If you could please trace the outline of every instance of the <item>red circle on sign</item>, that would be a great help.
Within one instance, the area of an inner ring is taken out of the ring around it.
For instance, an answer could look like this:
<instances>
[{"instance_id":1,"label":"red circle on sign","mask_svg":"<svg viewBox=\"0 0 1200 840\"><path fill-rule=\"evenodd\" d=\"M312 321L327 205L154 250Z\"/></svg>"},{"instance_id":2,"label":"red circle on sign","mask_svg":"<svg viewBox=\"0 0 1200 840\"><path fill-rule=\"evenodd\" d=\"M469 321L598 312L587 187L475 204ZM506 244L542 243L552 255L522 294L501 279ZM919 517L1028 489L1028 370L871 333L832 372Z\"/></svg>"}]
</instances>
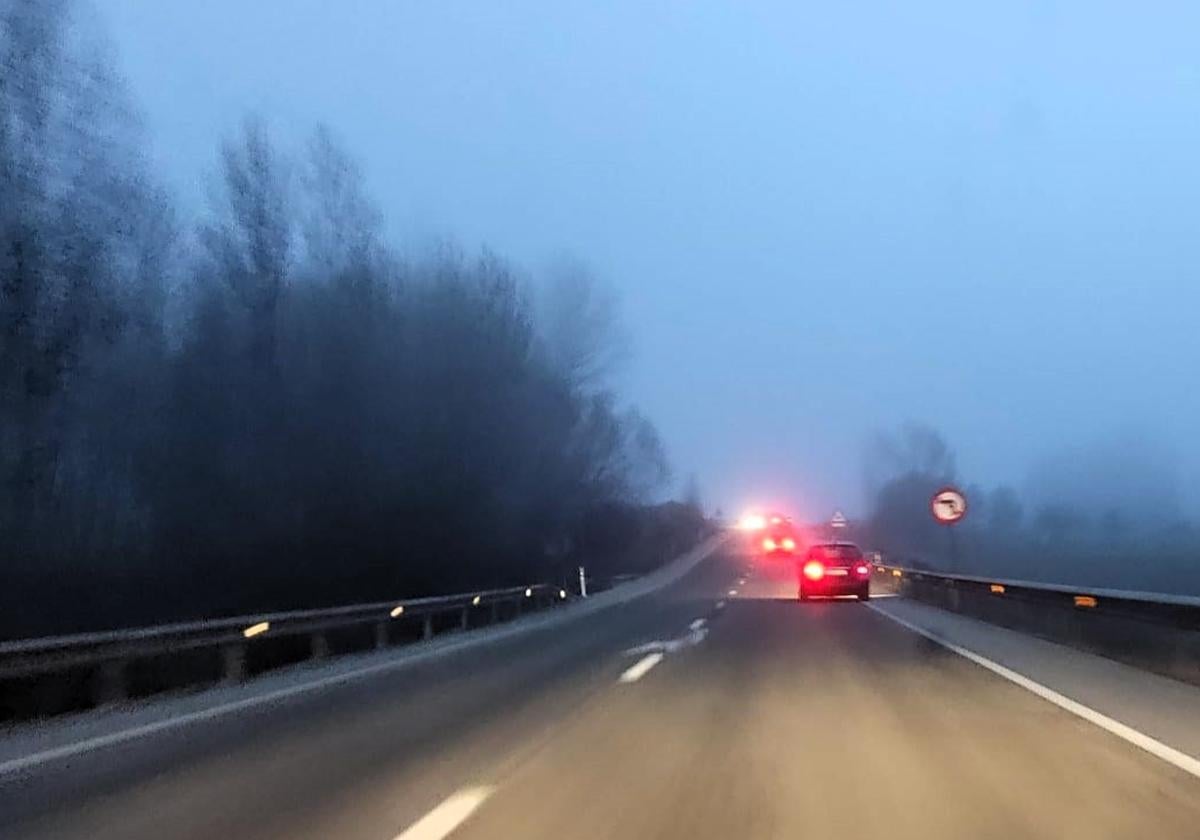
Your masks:
<instances>
[{"instance_id":1,"label":"red circle on sign","mask_svg":"<svg viewBox=\"0 0 1200 840\"><path fill-rule=\"evenodd\" d=\"M955 524L965 516L967 509L967 501L965 495L954 486L945 486L936 492L932 497L930 503L931 512L936 521L942 524L949 525Z\"/></svg>"}]
</instances>

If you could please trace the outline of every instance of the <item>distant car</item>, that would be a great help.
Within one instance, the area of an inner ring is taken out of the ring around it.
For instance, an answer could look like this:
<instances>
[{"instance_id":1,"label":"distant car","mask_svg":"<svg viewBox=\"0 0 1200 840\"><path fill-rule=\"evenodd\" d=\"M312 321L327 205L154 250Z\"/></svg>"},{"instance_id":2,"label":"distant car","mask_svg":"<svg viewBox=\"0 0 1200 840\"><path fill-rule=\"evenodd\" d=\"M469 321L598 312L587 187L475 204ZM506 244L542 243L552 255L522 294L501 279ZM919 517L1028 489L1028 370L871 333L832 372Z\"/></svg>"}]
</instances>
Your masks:
<instances>
[{"instance_id":1,"label":"distant car","mask_svg":"<svg viewBox=\"0 0 1200 840\"><path fill-rule=\"evenodd\" d=\"M793 523L790 517L780 513L774 512L764 515L765 527L769 529L774 528L791 528Z\"/></svg>"},{"instance_id":2,"label":"distant car","mask_svg":"<svg viewBox=\"0 0 1200 840\"><path fill-rule=\"evenodd\" d=\"M869 600L870 594L871 565L857 545L846 542L828 542L811 545L805 553L802 561L798 566L798 596L802 602L814 596L829 596L852 595L863 601Z\"/></svg>"},{"instance_id":3,"label":"distant car","mask_svg":"<svg viewBox=\"0 0 1200 840\"><path fill-rule=\"evenodd\" d=\"M785 559L793 559L797 550L798 540L794 529L787 525L777 524L769 525L759 540L758 548L762 555L772 558Z\"/></svg>"},{"instance_id":4,"label":"distant car","mask_svg":"<svg viewBox=\"0 0 1200 840\"><path fill-rule=\"evenodd\" d=\"M775 512L758 512L745 515L739 521L738 527L744 531L755 533L772 528L791 526L791 519L783 514Z\"/></svg>"}]
</instances>

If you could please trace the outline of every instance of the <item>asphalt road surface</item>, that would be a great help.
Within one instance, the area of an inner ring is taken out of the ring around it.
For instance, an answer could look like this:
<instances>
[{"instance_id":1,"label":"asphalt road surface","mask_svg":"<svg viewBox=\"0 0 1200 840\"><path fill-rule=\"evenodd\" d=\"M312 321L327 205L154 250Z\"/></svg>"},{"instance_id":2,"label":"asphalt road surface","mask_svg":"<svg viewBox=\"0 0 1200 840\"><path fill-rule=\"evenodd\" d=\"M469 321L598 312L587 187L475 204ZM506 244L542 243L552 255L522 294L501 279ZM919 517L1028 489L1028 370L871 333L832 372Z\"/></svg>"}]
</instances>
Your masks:
<instances>
[{"instance_id":1,"label":"asphalt road surface","mask_svg":"<svg viewBox=\"0 0 1200 840\"><path fill-rule=\"evenodd\" d=\"M726 549L668 589L548 631L540 631L253 711L0 778L0 836L7 838L345 838L371 840L453 838L955 838L1200 838L1199 780L851 600L797 604L792 570L760 564Z\"/></svg>"}]
</instances>

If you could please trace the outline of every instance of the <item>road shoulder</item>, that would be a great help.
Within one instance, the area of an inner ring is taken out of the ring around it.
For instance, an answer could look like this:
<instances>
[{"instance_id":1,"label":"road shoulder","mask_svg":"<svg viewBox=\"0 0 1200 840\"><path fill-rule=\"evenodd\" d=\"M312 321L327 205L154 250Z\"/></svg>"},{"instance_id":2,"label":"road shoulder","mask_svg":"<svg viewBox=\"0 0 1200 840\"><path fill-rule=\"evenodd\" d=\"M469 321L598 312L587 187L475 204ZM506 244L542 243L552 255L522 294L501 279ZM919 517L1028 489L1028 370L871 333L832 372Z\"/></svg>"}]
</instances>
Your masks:
<instances>
[{"instance_id":1,"label":"road shoulder","mask_svg":"<svg viewBox=\"0 0 1200 840\"><path fill-rule=\"evenodd\" d=\"M876 611L978 655L1098 713L1146 735L1192 758L1200 758L1200 688L1112 660L903 598L893 598L871 602Z\"/></svg>"}]
</instances>

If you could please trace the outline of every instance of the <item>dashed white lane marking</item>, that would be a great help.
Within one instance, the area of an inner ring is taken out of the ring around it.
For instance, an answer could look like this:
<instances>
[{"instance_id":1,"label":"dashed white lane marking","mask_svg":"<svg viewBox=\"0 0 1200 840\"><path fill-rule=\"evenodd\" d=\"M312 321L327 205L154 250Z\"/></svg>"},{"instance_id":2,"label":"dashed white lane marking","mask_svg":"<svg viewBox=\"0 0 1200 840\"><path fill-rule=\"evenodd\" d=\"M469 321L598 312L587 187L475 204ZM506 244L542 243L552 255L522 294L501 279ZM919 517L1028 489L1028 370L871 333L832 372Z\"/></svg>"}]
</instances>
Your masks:
<instances>
[{"instance_id":1,"label":"dashed white lane marking","mask_svg":"<svg viewBox=\"0 0 1200 840\"><path fill-rule=\"evenodd\" d=\"M693 620L689 626L692 631L696 631L704 627L707 622L707 618L698 618Z\"/></svg>"},{"instance_id":2,"label":"dashed white lane marking","mask_svg":"<svg viewBox=\"0 0 1200 840\"><path fill-rule=\"evenodd\" d=\"M866 602L867 607L881 615L930 640L1067 711L1101 728L1194 776L1200 777L1200 760L1173 748L1154 738L1057 692L1052 689L983 656L953 643L932 632Z\"/></svg>"},{"instance_id":3,"label":"dashed white lane marking","mask_svg":"<svg viewBox=\"0 0 1200 840\"><path fill-rule=\"evenodd\" d=\"M663 653L659 652L655 652L645 656L621 674L619 681L621 683L631 683L637 681L642 677L661 661L664 657Z\"/></svg>"},{"instance_id":4,"label":"dashed white lane marking","mask_svg":"<svg viewBox=\"0 0 1200 840\"><path fill-rule=\"evenodd\" d=\"M394 840L441 840L451 834L477 810L496 789L490 786L477 786L460 790L449 797L427 814L400 834Z\"/></svg>"}]
</instances>

